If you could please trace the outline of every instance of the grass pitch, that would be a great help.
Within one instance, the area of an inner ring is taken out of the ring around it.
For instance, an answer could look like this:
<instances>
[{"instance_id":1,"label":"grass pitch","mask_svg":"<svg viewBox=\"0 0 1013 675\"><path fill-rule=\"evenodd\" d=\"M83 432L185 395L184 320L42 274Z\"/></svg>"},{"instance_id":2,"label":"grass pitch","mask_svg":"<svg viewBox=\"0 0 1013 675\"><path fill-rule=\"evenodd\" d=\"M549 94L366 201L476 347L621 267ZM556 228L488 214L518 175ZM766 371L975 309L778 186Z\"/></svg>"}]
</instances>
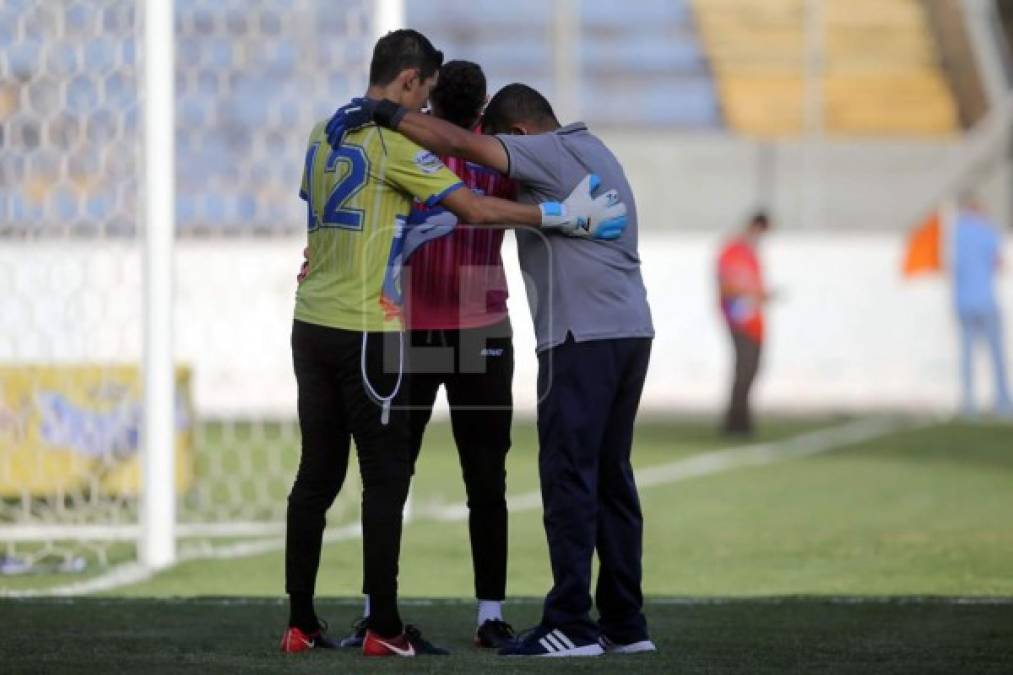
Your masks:
<instances>
[{"instance_id":1,"label":"grass pitch","mask_svg":"<svg viewBox=\"0 0 1013 675\"><path fill-rule=\"evenodd\" d=\"M286 658L275 652L287 611L281 599L283 560L281 549L243 558L188 561L141 584L115 589L102 598L63 600L0 600L0 672L300 672L563 672L786 673L1013 673L1013 427L999 424L945 423L840 445L826 452L767 464L734 467L673 482L657 481L641 489L645 521L644 583L650 629L661 650L653 655L582 660L504 660L470 647L473 619L471 566L465 522L425 516L464 499L460 473L446 424L436 425L427 439L413 488L416 517L405 527L401 581L404 619L420 624L427 636L453 650L452 658L372 662L350 653L318 653ZM505 617L520 629L535 622L550 580L540 510L531 505L511 513L508 595L530 599L508 603ZM708 456L729 444L704 423L682 420L640 424L634 452L638 472ZM351 538L326 545L318 585L320 614L340 633L359 613L361 541ZM517 497L538 488L532 426L519 422L508 464L510 494ZM836 422L823 419L768 423L761 438L781 448L783 439ZM35 577L0 581L8 590L50 584L54 580ZM296 447L278 449L291 464Z\"/></svg>"},{"instance_id":2,"label":"grass pitch","mask_svg":"<svg viewBox=\"0 0 1013 675\"><path fill-rule=\"evenodd\" d=\"M865 595L1013 595L1013 426L952 423L893 433L809 457L734 469L640 490L645 519L644 586L646 594L670 596ZM404 529L400 583L404 597L471 597L473 582L466 523L432 520L419 516ZM283 553L279 550L254 557L187 562L143 584L116 590L115 595L150 596L232 595L276 597L282 591ZM511 512L508 595L542 597L551 583L540 508ZM634 452L638 471L704 455L730 443L702 424L641 424ZM464 501L464 492L456 455L445 427L438 427L423 451L413 489L416 512ZM350 539L325 546L317 592L325 596L356 597L361 583L361 540ZM508 490L513 496L538 490L534 437L529 427L517 429L508 467ZM806 424L782 422L770 426L763 439L781 439L810 429Z\"/></svg>"},{"instance_id":3,"label":"grass pitch","mask_svg":"<svg viewBox=\"0 0 1013 675\"><path fill-rule=\"evenodd\" d=\"M719 603L652 600L646 608L660 652L653 654L577 659L505 658L470 646L474 614L470 603L438 601L404 607L405 618L419 623L429 638L453 650L451 656L369 660L354 652L321 651L298 655L282 655L277 650L286 610L279 601L110 599L11 601L1 606L6 630L0 631L0 653L5 673L143 672L268 673L288 672L421 673L772 673L1009 673L1013 662L1013 604L958 604L936 600L909 603L887 600L841 603L812 597L778 600L741 600ZM535 602L512 603L507 609L516 623L526 625L537 620L539 607ZM321 602L319 611L335 623L355 615L358 608L347 603Z\"/></svg>"}]
</instances>

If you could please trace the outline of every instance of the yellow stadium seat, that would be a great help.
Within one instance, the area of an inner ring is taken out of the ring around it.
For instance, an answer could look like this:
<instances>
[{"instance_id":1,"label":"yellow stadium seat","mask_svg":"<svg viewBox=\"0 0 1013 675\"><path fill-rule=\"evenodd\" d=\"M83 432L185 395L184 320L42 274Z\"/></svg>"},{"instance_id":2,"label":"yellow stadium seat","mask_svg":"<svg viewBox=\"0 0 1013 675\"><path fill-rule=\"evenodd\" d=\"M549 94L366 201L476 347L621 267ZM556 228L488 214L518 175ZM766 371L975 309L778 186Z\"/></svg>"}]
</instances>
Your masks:
<instances>
[{"instance_id":1,"label":"yellow stadium seat","mask_svg":"<svg viewBox=\"0 0 1013 675\"><path fill-rule=\"evenodd\" d=\"M943 135L952 133L960 126L956 102L940 66L937 47L922 5L916 0L824 0L823 9L824 126L827 133L846 135ZM695 21L714 73L726 120L731 128L749 135L774 136L798 134L802 131L805 5L804 0L694 0Z\"/></svg>"}]
</instances>

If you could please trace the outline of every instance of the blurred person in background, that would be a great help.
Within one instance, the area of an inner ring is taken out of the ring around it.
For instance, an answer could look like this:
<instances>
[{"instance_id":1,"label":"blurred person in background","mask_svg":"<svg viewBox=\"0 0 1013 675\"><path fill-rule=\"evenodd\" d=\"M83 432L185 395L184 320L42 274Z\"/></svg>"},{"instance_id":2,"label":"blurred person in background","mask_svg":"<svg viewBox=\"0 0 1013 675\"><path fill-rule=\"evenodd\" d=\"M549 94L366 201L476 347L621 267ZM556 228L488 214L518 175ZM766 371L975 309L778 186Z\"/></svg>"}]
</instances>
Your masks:
<instances>
[{"instance_id":1,"label":"blurred person in background","mask_svg":"<svg viewBox=\"0 0 1013 675\"><path fill-rule=\"evenodd\" d=\"M974 195L964 195L954 223L952 264L954 301L961 334L961 366L962 396L961 411L966 415L975 415L973 354L975 344L980 338L988 344L995 378L995 412L1001 415L1013 414L1006 374L1001 316L994 289L995 276L1000 266L1000 236L998 228L987 218Z\"/></svg>"},{"instance_id":2,"label":"blurred person in background","mask_svg":"<svg viewBox=\"0 0 1013 675\"><path fill-rule=\"evenodd\" d=\"M763 306L770 298L764 284L762 270L757 254L758 241L769 231L770 223L766 212L759 211L752 216L744 230L724 244L718 257L717 272L721 310L730 334L735 355L734 374L727 414L724 421L723 432L731 434L752 434L753 423L749 400L751 389L759 368L764 336Z\"/></svg>"}]
</instances>

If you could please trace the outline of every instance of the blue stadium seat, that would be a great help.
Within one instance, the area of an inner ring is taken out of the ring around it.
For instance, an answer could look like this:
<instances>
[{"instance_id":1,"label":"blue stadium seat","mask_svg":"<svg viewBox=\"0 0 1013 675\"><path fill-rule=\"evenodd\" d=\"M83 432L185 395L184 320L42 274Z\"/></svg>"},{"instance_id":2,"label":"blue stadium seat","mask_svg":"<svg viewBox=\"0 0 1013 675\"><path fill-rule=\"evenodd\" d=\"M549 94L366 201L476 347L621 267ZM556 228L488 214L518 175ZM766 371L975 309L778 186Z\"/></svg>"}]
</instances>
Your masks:
<instances>
[{"instance_id":1,"label":"blue stadium seat","mask_svg":"<svg viewBox=\"0 0 1013 675\"><path fill-rule=\"evenodd\" d=\"M68 83L66 93L66 99L68 107L75 112L89 112L97 105L99 98L96 84L93 78L87 75L81 74L76 76Z\"/></svg>"},{"instance_id":2,"label":"blue stadium seat","mask_svg":"<svg viewBox=\"0 0 1013 675\"><path fill-rule=\"evenodd\" d=\"M534 24L547 21L552 14L552 3L541 0L511 0L507 2L500 0L473 0L463 3L458 0L407 0L406 5L407 24L425 32L437 23L444 24L455 22L466 25L485 24L493 26L501 26L505 24Z\"/></svg>"},{"instance_id":3,"label":"blue stadium seat","mask_svg":"<svg viewBox=\"0 0 1013 675\"><path fill-rule=\"evenodd\" d=\"M234 210L240 221L249 222L255 221L257 217L257 200L253 195L247 194L240 194L235 196Z\"/></svg>"},{"instance_id":4,"label":"blue stadium seat","mask_svg":"<svg viewBox=\"0 0 1013 675\"><path fill-rule=\"evenodd\" d=\"M582 18L585 26L594 26L613 27L619 25L649 31L661 24L688 24L691 17L688 2L680 0L637 0L633 2L581 2Z\"/></svg>"},{"instance_id":5,"label":"blue stadium seat","mask_svg":"<svg viewBox=\"0 0 1013 675\"><path fill-rule=\"evenodd\" d=\"M88 218L98 222L102 222L108 219L115 213L116 203L115 195L107 191L93 192L87 196L85 206L85 213Z\"/></svg>"},{"instance_id":6,"label":"blue stadium seat","mask_svg":"<svg viewBox=\"0 0 1013 675\"><path fill-rule=\"evenodd\" d=\"M176 110L177 120L177 124L183 127L199 127L203 125L208 121L209 101L203 97L198 96L191 94L177 97Z\"/></svg>"},{"instance_id":7,"label":"blue stadium seat","mask_svg":"<svg viewBox=\"0 0 1013 675\"><path fill-rule=\"evenodd\" d=\"M38 42L31 40L25 40L12 45L7 51L8 67L12 76L22 80L30 77L38 70L38 66L41 56L41 48Z\"/></svg>"},{"instance_id":8,"label":"blue stadium seat","mask_svg":"<svg viewBox=\"0 0 1013 675\"><path fill-rule=\"evenodd\" d=\"M604 42L585 43L581 45L581 61L584 69L590 73L605 71L621 71L636 75L646 73L674 74L687 73L700 73L704 67L705 58L694 38L688 35L673 39L651 38L632 40L626 35L623 39Z\"/></svg>"},{"instance_id":9,"label":"blue stadium seat","mask_svg":"<svg viewBox=\"0 0 1013 675\"><path fill-rule=\"evenodd\" d=\"M18 9L9 3L4 3L0 8L0 49L7 51L16 42Z\"/></svg>"},{"instance_id":10,"label":"blue stadium seat","mask_svg":"<svg viewBox=\"0 0 1013 675\"><path fill-rule=\"evenodd\" d=\"M581 22L579 99L582 105L581 116L590 123L617 126L666 126L710 128L721 126L720 107L703 50L695 33L688 0L640 0L620 4L610 0L588 0L577 4ZM522 81L537 87L552 99L554 71L554 56L551 39L554 16L553 2L503 2L492 0L462 3L451 0L407 0L408 23L430 36L449 58L463 58L478 62L485 69L492 90L507 82Z\"/></svg>"},{"instance_id":11,"label":"blue stadium seat","mask_svg":"<svg viewBox=\"0 0 1013 675\"><path fill-rule=\"evenodd\" d=\"M709 80L688 79L680 81L660 84L653 82L646 84L626 83L602 88L597 91L584 90L582 102L587 118L604 125L630 125L630 108L638 110L635 126L670 126L688 128L710 128L719 125L719 107Z\"/></svg>"},{"instance_id":12,"label":"blue stadium seat","mask_svg":"<svg viewBox=\"0 0 1013 675\"><path fill-rule=\"evenodd\" d=\"M304 4L285 0L175 0L177 73L176 82L177 215L180 230L194 233L290 230L294 225L292 199L299 176L309 113L319 120L361 91L372 42L369 20L373 0L318 3L305 15ZM723 124L713 81L693 23L690 0L577 1L582 35L577 56L580 115L594 126L715 128ZM46 70L65 92L66 117L79 123L78 141L100 148L104 142L136 144L142 131L138 47L140 14L133 3L45 3L38 0L0 0L0 52L8 78L38 81L39 70ZM556 96L553 38L555 3L539 0L406 0L407 23L430 36L448 57L478 61L488 74L490 94L512 81L528 82L552 99ZM111 209L123 209L122 193L102 182L85 186L80 196L62 192L41 206L18 192L0 191L0 217L30 228L46 209L66 214L76 207L77 222L130 233L130 223ZM55 127L36 126L18 131L20 122L12 119L4 130L36 154L41 139L53 137ZM129 136L105 141L113 128ZM52 184L56 185L65 169L53 168ZM85 26L102 26L103 35L95 37ZM45 96L24 94L33 106Z\"/></svg>"},{"instance_id":13,"label":"blue stadium seat","mask_svg":"<svg viewBox=\"0 0 1013 675\"><path fill-rule=\"evenodd\" d=\"M115 66L120 65L117 57L119 46L117 41L107 38L100 38L98 39L91 39L84 44L84 66L89 70L102 72L110 70Z\"/></svg>"}]
</instances>

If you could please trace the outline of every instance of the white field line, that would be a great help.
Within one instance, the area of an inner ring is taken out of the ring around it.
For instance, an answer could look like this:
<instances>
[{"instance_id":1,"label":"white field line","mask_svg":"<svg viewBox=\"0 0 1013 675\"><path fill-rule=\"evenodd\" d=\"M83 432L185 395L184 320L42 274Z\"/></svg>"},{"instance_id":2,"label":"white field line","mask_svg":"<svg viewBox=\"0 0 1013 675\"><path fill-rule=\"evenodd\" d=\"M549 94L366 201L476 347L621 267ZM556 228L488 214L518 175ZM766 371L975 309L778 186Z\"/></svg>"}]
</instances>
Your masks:
<instances>
[{"instance_id":1,"label":"white field line","mask_svg":"<svg viewBox=\"0 0 1013 675\"><path fill-rule=\"evenodd\" d=\"M645 468L636 472L636 481L639 488L662 486L749 466L759 466L822 453L871 439L904 429L910 429L933 424L928 421L917 423L885 418L868 418L801 434L787 439L734 447L703 453L669 463ZM467 520L468 512L465 504L416 506L417 518L442 521ZM536 491L508 497L508 509L510 513L542 508L540 493Z\"/></svg>"},{"instance_id":2,"label":"white field line","mask_svg":"<svg viewBox=\"0 0 1013 675\"><path fill-rule=\"evenodd\" d=\"M136 562L130 562L114 566L105 573L89 579L46 589L4 590L0 589L0 598L39 597L60 597L86 595L109 591L119 587L140 583L147 581L163 570L153 570ZM284 549L284 537L231 544L223 546L214 546L206 541L203 545L189 546L179 555L177 564L196 560L211 559L230 559L260 555ZM361 524L357 523L324 532L324 544L356 539L361 537Z\"/></svg>"},{"instance_id":3,"label":"white field line","mask_svg":"<svg viewBox=\"0 0 1013 675\"><path fill-rule=\"evenodd\" d=\"M645 468L636 473L637 487L644 488L666 485L745 467L767 465L826 452L898 431L930 426L934 420L915 422L884 418L868 418L802 434L787 439L733 447L704 453L669 463ZM0 590L0 597L60 597L93 594L149 580L157 573L137 563L132 562L114 567L107 572L94 578L47 589ZM185 549L179 557L179 563L203 559L229 559L263 554L284 549L284 538L280 537L213 547L210 543ZM448 505L415 506L405 523L423 521L462 521L468 518L468 510L464 503ZM508 497L508 509L512 513L536 510L542 507L540 492L535 491ZM324 543L331 543L356 539L361 536L361 525L354 524L324 532Z\"/></svg>"},{"instance_id":4,"label":"white field line","mask_svg":"<svg viewBox=\"0 0 1013 675\"><path fill-rule=\"evenodd\" d=\"M131 562L114 566L101 575L85 580L64 585L43 589L7 590L0 590L0 598L26 598L81 595L87 595L147 581L155 574L151 569L137 562Z\"/></svg>"}]
</instances>

